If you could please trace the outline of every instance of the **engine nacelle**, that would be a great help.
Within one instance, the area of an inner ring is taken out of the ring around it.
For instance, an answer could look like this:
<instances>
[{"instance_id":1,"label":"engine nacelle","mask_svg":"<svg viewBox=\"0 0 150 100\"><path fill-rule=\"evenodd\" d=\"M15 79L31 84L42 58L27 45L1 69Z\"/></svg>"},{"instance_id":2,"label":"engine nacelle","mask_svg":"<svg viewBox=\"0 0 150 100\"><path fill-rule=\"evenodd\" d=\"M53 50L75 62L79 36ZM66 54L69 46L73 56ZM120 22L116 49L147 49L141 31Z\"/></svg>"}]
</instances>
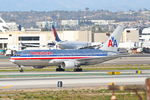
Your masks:
<instances>
[{"instance_id":1,"label":"engine nacelle","mask_svg":"<svg viewBox=\"0 0 150 100\"><path fill-rule=\"evenodd\" d=\"M33 66L33 68L37 69L41 69L47 66Z\"/></svg>"},{"instance_id":2,"label":"engine nacelle","mask_svg":"<svg viewBox=\"0 0 150 100\"><path fill-rule=\"evenodd\" d=\"M61 65L62 68L67 69L71 69L79 66L79 62L75 61L64 61Z\"/></svg>"}]
</instances>

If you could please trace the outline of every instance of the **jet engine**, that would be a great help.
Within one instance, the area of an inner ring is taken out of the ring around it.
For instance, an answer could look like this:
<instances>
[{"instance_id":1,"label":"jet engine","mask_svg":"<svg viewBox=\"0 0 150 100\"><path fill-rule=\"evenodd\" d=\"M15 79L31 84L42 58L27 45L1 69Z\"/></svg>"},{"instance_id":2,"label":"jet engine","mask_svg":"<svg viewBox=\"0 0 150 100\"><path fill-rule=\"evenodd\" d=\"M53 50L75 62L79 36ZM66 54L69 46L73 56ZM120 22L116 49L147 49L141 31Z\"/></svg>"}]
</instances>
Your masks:
<instances>
[{"instance_id":1,"label":"jet engine","mask_svg":"<svg viewBox=\"0 0 150 100\"><path fill-rule=\"evenodd\" d=\"M80 66L79 62L75 61L64 61L61 65L62 68L66 69L70 69Z\"/></svg>"},{"instance_id":2,"label":"jet engine","mask_svg":"<svg viewBox=\"0 0 150 100\"><path fill-rule=\"evenodd\" d=\"M33 68L37 69L41 69L47 66L33 66Z\"/></svg>"}]
</instances>

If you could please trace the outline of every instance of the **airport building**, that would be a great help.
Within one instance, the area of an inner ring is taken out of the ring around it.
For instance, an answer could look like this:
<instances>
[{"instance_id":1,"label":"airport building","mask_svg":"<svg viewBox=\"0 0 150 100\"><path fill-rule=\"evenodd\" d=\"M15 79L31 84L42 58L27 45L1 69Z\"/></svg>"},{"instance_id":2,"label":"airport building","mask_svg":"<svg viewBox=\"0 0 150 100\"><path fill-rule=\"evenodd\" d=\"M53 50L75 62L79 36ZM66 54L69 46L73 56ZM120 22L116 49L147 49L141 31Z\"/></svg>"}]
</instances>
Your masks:
<instances>
[{"instance_id":1,"label":"airport building","mask_svg":"<svg viewBox=\"0 0 150 100\"><path fill-rule=\"evenodd\" d=\"M139 29L137 28L127 28L126 30L125 28L123 35L122 42L139 42Z\"/></svg>"},{"instance_id":2,"label":"airport building","mask_svg":"<svg viewBox=\"0 0 150 100\"><path fill-rule=\"evenodd\" d=\"M103 25L114 24L115 22L115 20L92 20L90 21L96 25Z\"/></svg>"},{"instance_id":3,"label":"airport building","mask_svg":"<svg viewBox=\"0 0 150 100\"><path fill-rule=\"evenodd\" d=\"M85 20L62 20L61 23L61 25L66 26L66 25L71 26L77 26L78 25L83 21ZM94 24L95 25L103 25L114 24L115 20L87 20L90 22Z\"/></svg>"},{"instance_id":4,"label":"airport building","mask_svg":"<svg viewBox=\"0 0 150 100\"><path fill-rule=\"evenodd\" d=\"M64 26L75 26L79 25L79 20L61 20L61 25Z\"/></svg>"},{"instance_id":5,"label":"airport building","mask_svg":"<svg viewBox=\"0 0 150 100\"><path fill-rule=\"evenodd\" d=\"M8 22L10 23L6 23L10 31L18 31L20 29L18 27L20 26L14 22Z\"/></svg>"},{"instance_id":6,"label":"airport building","mask_svg":"<svg viewBox=\"0 0 150 100\"><path fill-rule=\"evenodd\" d=\"M54 41L54 36L52 32L48 31L23 31L25 32L21 31L13 31L11 32L6 32L4 33L0 32L0 49L7 49L20 50L21 43L26 44L30 44L39 45L41 46L46 45L51 42ZM58 31L58 34L62 40L77 41L89 41L89 36L87 35L91 33L87 31L66 31L60 32L62 31Z\"/></svg>"},{"instance_id":7,"label":"airport building","mask_svg":"<svg viewBox=\"0 0 150 100\"><path fill-rule=\"evenodd\" d=\"M19 29L19 25L14 22L8 22L6 23L0 16L0 30L1 32L10 31L18 31Z\"/></svg>"},{"instance_id":8,"label":"airport building","mask_svg":"<svg viewBox=\"0 0 150 100\"><path fill-rule=\"evenodd\" d=\"M36 22L36 25L39 27L37 28L44 29L49 29L50 30L53 23L52 21L44 21L40 22Z\"/></svg>"},{"instance_id":9,"label":"airport building","mask_svg":"<svg viewBox=\"0 0 150 100\"><path fill-rule=\"evenodd\" d=\"M124 30L121 40L121 43L119 45L120 48L123 48L130 49L142 47L141 46L139 42L139 29L137 28L128 28Z\"/></svg>"},{"instance_id":10,"label":"airport building","mask_svg":"<svg viewBox=\"0 0 150 100\"><path fill-rule=\"evenodd\" d=\"M32 44L39 45L41 46L46 45L52 41L54 41L54 36L52 32L50 31L14 31L10 32L6 32L4 33L0 32L0 49L11 49L18 50L20 49L20 45L21 43L28 44ZM76 41L82 41L95 42L99 42L104 43L108 38L110 34L108 33L93 33L90 31L58 31L58 34L61 39L61 40ZM139 42L139 33L138 29L125 29L125 31L123 33L121 41L123 43L127 42L131 42L136 43L134 42Z\"/></svg>"},{"instance_id":11,"label":"airport building","mask_svg":"<svg viewBox=\"0 0 150 100\"><path fill-rule=\"evenodd\" d=\"M136 28L128 28L126 29L125 29L122 35L121 42L139 42L139 30ZM108 38L110 33L94 33L94 41L99 42L105 42Z\"/></svg>"},{"instance_id":12,"label":"airport building","mask_svg":"<svg viewBox=\"0 0 150 100\"><path fill-rule=\"evenodd\" d=\"M20 47L20 43L31 44L41 45L45 44L43 45L47 44L47 41L49 37L47 33L48 32L20 32L14 31L16 32L12 32L0 33L0 48L3 49L10 49L17 50L21 49Z\"/></svg>"},{"instance_id":13,"label":"airport building","mask_svg":"<svg viewBox=\"0 0 150 100\"><path fill-rule=\"evenodd\" d=\"M140 40L142 47L145 47L150 48L150 28L144 28L141 35L140 36L139 40Z\"/></svg>"}]
</instances>

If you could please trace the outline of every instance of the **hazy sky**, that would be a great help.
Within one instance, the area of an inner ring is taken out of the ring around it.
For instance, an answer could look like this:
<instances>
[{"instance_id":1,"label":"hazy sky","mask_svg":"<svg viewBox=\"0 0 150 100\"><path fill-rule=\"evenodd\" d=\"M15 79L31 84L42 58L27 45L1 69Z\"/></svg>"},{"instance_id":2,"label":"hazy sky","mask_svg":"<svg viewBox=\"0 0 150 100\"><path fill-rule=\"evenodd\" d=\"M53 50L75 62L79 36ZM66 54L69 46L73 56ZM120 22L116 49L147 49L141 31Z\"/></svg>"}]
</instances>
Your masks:
<instances>
[{"instance_id":1,"label":"hazy sky","mask_svg":"<svg viewBox=\"0 0 150 100\"><path fill-rule=\"evenodd\" d=\"M135 10L144 9L142 8L150 9L150 0L0 0L0 11L28 11L32 10L39 11L44 11L61 10L83 10L87 7L92 10L102 9L106 10L115 11L125 11L130 9Z\"/></svg>"}]
</instances>

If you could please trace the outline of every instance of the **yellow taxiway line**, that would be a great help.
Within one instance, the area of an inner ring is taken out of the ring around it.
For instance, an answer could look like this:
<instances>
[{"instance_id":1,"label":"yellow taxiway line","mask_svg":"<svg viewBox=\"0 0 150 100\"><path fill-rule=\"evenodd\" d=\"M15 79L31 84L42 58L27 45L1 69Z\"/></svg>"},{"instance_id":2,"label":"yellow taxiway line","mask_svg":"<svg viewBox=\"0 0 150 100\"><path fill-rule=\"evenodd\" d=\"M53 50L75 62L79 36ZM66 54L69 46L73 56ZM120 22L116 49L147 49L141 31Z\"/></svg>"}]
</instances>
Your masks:
<instances>
[{"instance_id":1,"label":"yellow taxiway line","mask_svg":"<svg viewBox=\"0 0 150 100\"><path fill-rule=\"evenodd\" d=\"M7 85L9 86L0 87L0 89L5 89L13 87L13 85Z\"/></svg>"}]
</instances>

